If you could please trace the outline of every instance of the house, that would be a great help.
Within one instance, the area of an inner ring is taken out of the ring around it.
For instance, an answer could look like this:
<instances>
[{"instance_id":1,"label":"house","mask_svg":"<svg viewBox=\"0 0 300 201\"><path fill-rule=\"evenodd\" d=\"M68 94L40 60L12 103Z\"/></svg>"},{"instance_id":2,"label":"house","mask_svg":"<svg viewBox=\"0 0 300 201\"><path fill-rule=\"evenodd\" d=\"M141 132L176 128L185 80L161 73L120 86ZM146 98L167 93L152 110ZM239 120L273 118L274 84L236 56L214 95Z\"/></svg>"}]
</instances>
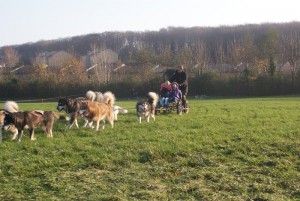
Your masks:
<instances>
[{"instance_id":1,"label":"house","mask_svg":"<svg viewBox=\"0 0 300 201\"><path fill-rule=\"evenodd\" d=\"M55 66L56 67L62 67L65 63L70 61L73 57L72 55L64 51L53 51L51 52L44 52L39 54L36 58L36 63L43 64L47 65L47 66L51 67Z\"/></svg>"},{"instance_id":2,"label":"house","mask_svg":"<svg viewBox=\"0 0 300 201\"><path fill-rule=\"evenodd\" d=\"M284 63L282 66L278 66L276 69L277 72L281 72L283 74L288 75L292 74L295 70L293 66L288 62Z\"/></svg>"},{"instance_id":3,"label":"house","mask_svg":"<svg viewBox=\"0 0 300 201\"><path fill-rule=\"evenodd\" d=\"M151 67L151 71L153 71L155 73L165 73L170 71L175 72L176 68L177 67L165 67L158 65L156 66L152 68Z\"/></svg>"},{"instance_id":4,"label":"house","mask_svg":"<svg viewBox=\"0 0 300 201\"><path fill-rule=\"evenodd\" d=\"M103 50L98 50L87 52L89 53L82 58L87 68L89 68L99 63L110 64L108 65L113 66L117 63L118 59L118 54L114 51L110 49L107 49Z\"/></svg>"},{"instance_id":5,"label":"house","mask_svg":"<svg viewBox=\"0 0 300 201\"><path fill-rule=\"evenodd\" d=\"M124 64L120 64L122 65L116 67L116 68L113 69L112 73L116 74L117 75L128 75L139 74L139 71L131 66L128 66Z\"/></svg>"},{"instance_id":6,"label":"house","mask_svg":"<svg viewBox=\"0 0 300 201\"><path fill-rule=\"evenodd\" d=\"M151 70L156 73L164 73L167 69L167 67L163 67L159 65L156 66L151 69Z\"/></svg>"}]
</instances>

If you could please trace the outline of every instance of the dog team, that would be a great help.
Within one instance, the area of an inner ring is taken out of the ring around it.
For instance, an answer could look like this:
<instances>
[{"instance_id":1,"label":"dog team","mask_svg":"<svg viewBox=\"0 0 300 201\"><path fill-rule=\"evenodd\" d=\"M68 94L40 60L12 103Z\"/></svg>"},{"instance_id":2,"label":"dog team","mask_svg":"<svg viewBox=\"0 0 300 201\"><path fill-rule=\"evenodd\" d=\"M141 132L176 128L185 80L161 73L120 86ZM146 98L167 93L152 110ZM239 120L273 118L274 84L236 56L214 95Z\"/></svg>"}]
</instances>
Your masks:
<instances>
[{"instance_id":1,"label":"dog team","mask_svg":"<svg viewBox=\"0 0 300 201\"><path fill-rule=\"evenodd\" d=\"M29 129L29 136L31 140L35 140L35 130L38 126L46 133L48 138L53 138L52 128L55 120L64 120L69 122L67 128L69 129L74 125L79 128L77 118L83 118L85 122L83 126L93 128L98 132L100 123L101 121L103 130L105 126L105 121L108 121L112 128L119 113L127 113L128 111L120 106L114 105L116 97L112 92L108 91L102 94L101 92L95 92L90 90L86 92L86 97L71 98L67 97L63 98L59 98L57 108L58 112L64 110L67 115L63 115L57 112L51 111L36 110L30 111L20 111L17 103L13 101L9 101L5 102L3 109L0 110L0 143L2 140L2 130L13 132L11 140L15 140L17 136L20 143L24 129ZM148 92L148 99L139 100L136 105L136 111L138 122L140 124L143 116L148 123L151 116L155 122L155 108L160 96L154 92Z\"/></svg>"}]
</instances>

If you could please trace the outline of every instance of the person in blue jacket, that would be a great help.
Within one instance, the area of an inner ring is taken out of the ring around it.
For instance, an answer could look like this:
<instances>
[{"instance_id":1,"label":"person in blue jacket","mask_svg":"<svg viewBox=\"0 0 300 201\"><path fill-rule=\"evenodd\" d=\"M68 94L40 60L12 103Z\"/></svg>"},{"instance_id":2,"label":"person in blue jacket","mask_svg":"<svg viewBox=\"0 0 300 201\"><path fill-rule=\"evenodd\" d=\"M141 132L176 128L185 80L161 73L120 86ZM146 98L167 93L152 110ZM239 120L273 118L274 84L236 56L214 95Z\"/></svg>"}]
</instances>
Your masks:
<instances>
[{"instance_id":1,"label":"person in blue jacket","mask_svg":"<svg viewBox=\"0 0 300 201\"><path fill-rule=\"evenodd\" d=\"M173 82L172 85L172 91L168 100L168 102L177 102L177 101L182 99L182 94L181 90L180 90L177 82Z\"/></svg>"}]
</instances>

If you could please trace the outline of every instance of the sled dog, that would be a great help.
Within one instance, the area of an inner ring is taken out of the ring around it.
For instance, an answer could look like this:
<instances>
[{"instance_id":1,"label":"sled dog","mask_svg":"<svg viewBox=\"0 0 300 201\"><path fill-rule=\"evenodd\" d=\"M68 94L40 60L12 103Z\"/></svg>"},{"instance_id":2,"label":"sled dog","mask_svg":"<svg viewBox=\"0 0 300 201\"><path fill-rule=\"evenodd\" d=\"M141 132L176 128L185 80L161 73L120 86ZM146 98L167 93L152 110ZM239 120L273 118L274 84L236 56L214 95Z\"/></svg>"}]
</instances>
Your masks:
<instances>
[{"instance_id":1,"label":"sled dog","mask_svg":"<svg viewBox=\"0 0 300 201\"><path fill-rule=\"evenodd\" d=\"M143 116L146 118L146 122L149 122L151 116L155 122L155 110L159 97L155 92L149 92L148 94L149 98L147 100L143 99L144 100L139 100L136 105L136 112L138 119L138 123L141 123L141 120Z\"/></svg>"},{"instance_id":2,"label":"sled dog","mask_svg":"<svg viewBox=\"0 0 300 201\"><path fill-rule=\"evenodd\" d=\"M88 100L86 98L80 97L74 99L66 97L64 98L60 98L58 101L57 110L60 111L64 110L65 112L71 116L70 120L67 127L69 129L75 124L76 127L79 128L77 118L79 115L79 111L81 104L86 103ZM89 121L85 120L85 123L83 127L86 127Z\"/></svg>"},{"instance_id":3,"label":"sled dog","mask_svg":"<svg viewBox=\"0 0 300 201\"><path fill-rule=\"evenodd\" d=\"M52 130L54 121L56 119L64 120L68 120L68 117L65 116L55 112L51 111L33 110L35 111L14 112L5 114L3 129L6 130L10 130L13 125L18 131L18 140L20 143L22 136L24 128L25 129L29 129L30 133L30 138L31 140L35 140L34 132L37 127L38 127L42 128L46 133L48 138L52 138L53 136Z\"/></svg>"},{"instance_id":4,"label":"sled dog","mask_svg":"<svg viewBox=\"0 0 300 201\"><path fill-rule=\"evenodd\" d=\"M104 130L105 124L105 120L108 120L112 128L113 128L114 120L114 116L113 105L115 101L115 97L113 93L109 91L103 94L103 101L102 103L90 101L87 101L81 104L79 112L82 115L90 121L94 122L95 126L95 128L98 132L99 128L99 124L101 120L102 122L102 127Z\"/></svg>"},{"instance_id":5,"label":"sled dog","mask_svg":"<svg viewBox=\"0 0 300 201\"><path fill-rule=\"evenodd\" d=\"M5 114L10 113L17 112L19 111L19 107L17 103L13 101L6 101L4 105L4 109L1 109L0 112L0 142L2 142L2 128L4 124L4 122ZM12 138L13 139L15 139L18 133L18 129L13 126L11 126L9 130L10 131L13 133Z\"/></svg>"},{"instance_id":6,"label":"sled dog","mask_svg":"<svg viewBox=\"0 0 300 201\"><path fill-rule=\"evenodd\" d=\"M100 92L95 92L91 90L89 90L88 92L87 90L86 97L87 99L91 101L102 102L104 101L104 97L102 93Z\"/></svg>"},{"instance_id":7,"label":"sled dog","mask_svg":"<svg viewBox=\"0 0 300 201\"><path fill-rule=\"evenodd\" d=\"M113 106L114 116L114 120L117 120L119 112L120 113L124 113L122 114L128 113L128 110L125 109L119 106L115 105Z\"/></svg>"}]
</instances>

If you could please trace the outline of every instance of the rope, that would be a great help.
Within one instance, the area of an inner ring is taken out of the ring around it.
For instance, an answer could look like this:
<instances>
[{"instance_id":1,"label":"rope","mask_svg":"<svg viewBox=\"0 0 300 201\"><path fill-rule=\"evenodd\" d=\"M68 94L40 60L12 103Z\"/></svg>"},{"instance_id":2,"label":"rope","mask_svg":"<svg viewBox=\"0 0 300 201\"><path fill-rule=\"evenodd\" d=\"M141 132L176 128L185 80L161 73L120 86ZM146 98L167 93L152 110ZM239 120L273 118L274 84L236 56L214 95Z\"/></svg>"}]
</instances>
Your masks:
<instances>
[{"instance_id":1,"label":"rope","mask_svg":"<svg viewBox=\"0 0 300 201\"><path fill-rule=\"evenodd\" d=\"M136 110L136 108L123 108L121 109L114 109L114 111L119 110L124 110L122 109L127 110Z\"/></svg>"},{"instance_id":2,"label":"rope","mask_svg":"<svg viewBox=\"0 0 300 201\"><path fill-rule=\"evenodd\" d=\"M59 97L46 98L34 99L22 100L14 101L18 103L34 102L43 102L51 100L56 100L62 97L60 95ZM154 110L162 110L162 111L166 110L170 110L173 108L157 108ZM83 94L75 94L73 95L68 95L68 97L79 96ZM136 110L136 108L124 108L122 109L131 110ZM7 101L0 101L0 103L4 103ZM184 109L190 109L188 108L181 108ZM119 110L121 109L117 109L115 110Z\"/></svg>"},{"instance_id":3,"label":"rope","mask_svg":"<svg viewBox=\"0 0 300 201\"><path fill-rule=\"evenodd\" d=\"M34 99L22 100L14 101L18 103L33 102L42 102L52 100L56 100L62 97L60 96L58 97L46 98ZM79 96L83 94L75 94L73 95L68 95L68 97ZM0 103L4 103L7 101L0 101Z\"/></svg>"},{"instance_id":4,"label":"rope","mask_svg":"<svg viewBox=\"0 0 300 201\"><path fill-rule=\"evenodd\" d=\"M172 108L168 109L169 108L160 108L155 110L172 110ZM189 108L181 108L184 109L191 109ZM173 109L175 109L174 107Z\"/></svg>"},{"instance_id":5,"label":"rope","mask_svg":"<svg viewBox=\"0 0 300 201\"><path fill-rule=\"evenodd\" d=\"M171 107L170 109L166 108L157 108L154 110L171 110ZM136 110L136 108L124 108L122 109L131 110ZM181 108L184 109L191 109L189 108ZM118 109L117 109L115 110L120 110ZM174 109L175 109L175 108L174 107Z\"/></svg>"}]
</instances>

